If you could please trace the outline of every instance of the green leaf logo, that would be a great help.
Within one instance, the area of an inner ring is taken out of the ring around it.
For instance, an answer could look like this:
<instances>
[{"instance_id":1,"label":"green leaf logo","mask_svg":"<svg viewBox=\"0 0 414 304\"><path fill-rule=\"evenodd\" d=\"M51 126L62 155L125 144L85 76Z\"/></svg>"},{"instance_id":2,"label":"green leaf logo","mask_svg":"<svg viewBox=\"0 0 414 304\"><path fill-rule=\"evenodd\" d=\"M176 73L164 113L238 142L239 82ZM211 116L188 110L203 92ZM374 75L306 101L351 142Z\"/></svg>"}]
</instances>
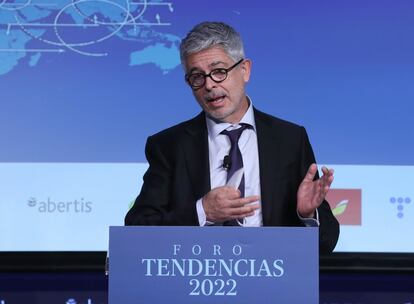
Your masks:
<instances>
[{"instance_id":1,"label":"green leaf logo","mask_svg":"<svg viewBox=\"0 0 414 304\"><path fill-rule=\"evenodd\" d=\"M349 201L350 200L341 200L332 211L335 216L340 215L344 213L348 205Z\"/></svg>"}]
</instances>

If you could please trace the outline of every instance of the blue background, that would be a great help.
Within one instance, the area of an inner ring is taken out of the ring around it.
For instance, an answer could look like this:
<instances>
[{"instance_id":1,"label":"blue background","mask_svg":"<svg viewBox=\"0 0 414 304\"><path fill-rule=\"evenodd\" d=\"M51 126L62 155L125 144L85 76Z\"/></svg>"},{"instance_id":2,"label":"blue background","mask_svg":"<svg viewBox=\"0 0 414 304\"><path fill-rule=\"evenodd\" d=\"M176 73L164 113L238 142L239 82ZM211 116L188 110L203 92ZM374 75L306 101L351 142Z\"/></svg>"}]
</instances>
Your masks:
<instances>
[{"instance_id":1,"label":"blue background","mask_svg":"<svg viewBox=\"0 0 414 304\"><path fill-rule=\"evenodd\" d=\"M82 0L77 1L62 0L0 1L0 231L0 251L105 251L107 247L107 226L122 225L124 216L139 192L146 167L144 147L147 136L199 114L200 109L185 82L178 54L179 41L197 23L207 20L222 20L234 26L244 39L246 56L253 60L252 75L247 91L257 109L306 126L318 163L331 165L335 170L335 189L361 189L361 225L341 225L341 234L336 250L348 252L414 252L414 246L401 231L413 231L414 215L413 203L414 157L413 124L414 102L414 4L413 0L345 1L264 1L255 3L242 1L166 1ZM39 206L29 205L34 197L39 202L70 202L83 199L94 203L91 212L39 212ZM135 27L124 23L127 2L133 16L141 15ZM93 41L83 46L65 46L62 41L78 44ZM103 41L99 40L108 35L114 35ZM25 231L32 231L29 240Z\"/></svg>"},{"instance_id":2,"label":"blue background","mask_svg":"<svg viewBox=\"0 0 414 304\"><path fill-rule=\"evenodd\" d=\"M163 20L172 25L153 29L166 35L182 38L194 24L204 20L221 20L230 23L240 32L244 40L247 57L253 60L252 78L247 90L257 108L307 127L318 162L341 164L365 164L414 165L413 118L414 110L414 2L407 0L387 1L278 1L256 3L237 1L173 1L173 13L162 7L150 9L145 17L152 20L158 11ZM148 44L114 37L89 49L108 52L108 56L100 57L84 56L66 49L65 53L43 53L36 60L26 53L12 70L0 76L0 124L0 162L145 162L144 147L147 136L195 115L200 111L183 79L183 70L178 66L165 72L154 64L129 66L130 52L144 49ZM14 13L0 8L0 42L8 39L4 32L7 18ZM79 31L68 29L63 33L73 41L83 41ZM45 47L40 41L31 40L25 47ZM53 22L53 14L36 21ZM43 37L52 37L52 29L47 29ZM73 22L70 17L62 17L62 21ZM0 64L4 58L5 52L0 52Z\"/></svg>"}]
</instances>

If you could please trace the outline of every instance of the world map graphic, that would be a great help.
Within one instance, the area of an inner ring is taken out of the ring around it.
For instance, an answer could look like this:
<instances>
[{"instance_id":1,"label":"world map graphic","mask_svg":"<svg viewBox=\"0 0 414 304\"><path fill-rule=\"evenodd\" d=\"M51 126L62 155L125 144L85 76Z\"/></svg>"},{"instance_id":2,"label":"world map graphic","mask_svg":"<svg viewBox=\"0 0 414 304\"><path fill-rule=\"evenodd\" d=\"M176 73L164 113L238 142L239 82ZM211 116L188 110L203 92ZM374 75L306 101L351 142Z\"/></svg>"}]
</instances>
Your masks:
<instances>
[{"instance_id":1,"label":"world map graphic","mask_svg":"<svg viewBox=\"0 0 414 304\"><path fill-rule=\"evenodd\" d=\"M173 2L154 1L84 0L65 1L55 0L51 1L43 0L21 0L14 1L0 0L0 76L7 74L23 62L32 67L36 66L40 60L51 53L57 53L64 57L69 51L81 56L100 57L111 55L109 45L134 42L136 50L129 53L129 66L151 63L155 65L165 74L179 65L178 46L180 38L167 32L172 23L167 20L174 12ZM28 60L22 62L23 57Z\"/></svg>"}]
</instances>

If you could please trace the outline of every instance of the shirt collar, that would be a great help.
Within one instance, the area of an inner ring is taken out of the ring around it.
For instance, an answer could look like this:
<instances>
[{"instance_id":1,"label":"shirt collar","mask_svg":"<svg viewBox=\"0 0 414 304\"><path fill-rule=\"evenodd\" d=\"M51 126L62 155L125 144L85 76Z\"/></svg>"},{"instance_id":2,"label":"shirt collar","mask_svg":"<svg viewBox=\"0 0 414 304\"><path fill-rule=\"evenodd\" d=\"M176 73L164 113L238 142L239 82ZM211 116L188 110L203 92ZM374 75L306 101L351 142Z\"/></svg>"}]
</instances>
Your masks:
<instances>
[{"instance_id":1,"label":"shirt collar","mask_svg":"<svg viewBox=\"0 0 414 304\"><path fill-rule=\"evenodd\" d=\"M251 99L247 96L246 96L249 102L249 106L246 112L238 124L233 124L225 122L219 122L215 121L207 116L206 117L207 128L209 136L214 139L215 138L224 130L227 129L237 129L240 124L244 123L250 125L255 132L256 128L254 116L254 113Z\"/></svg>"}]
</instances>

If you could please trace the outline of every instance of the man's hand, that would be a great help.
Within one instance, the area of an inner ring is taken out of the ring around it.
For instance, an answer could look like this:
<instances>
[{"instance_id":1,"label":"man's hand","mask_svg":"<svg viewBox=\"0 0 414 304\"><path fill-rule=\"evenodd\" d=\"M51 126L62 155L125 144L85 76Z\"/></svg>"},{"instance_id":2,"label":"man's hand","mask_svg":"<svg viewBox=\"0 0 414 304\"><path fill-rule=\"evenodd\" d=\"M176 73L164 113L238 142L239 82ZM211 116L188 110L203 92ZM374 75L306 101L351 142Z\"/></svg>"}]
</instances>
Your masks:
<instances>
[{"instance_id":1,"label":"man's hand","mask_svg":"<svg viewBox=\"0 0 414 304\"><path fill-rule=\"evenodd\" d=\"M334 170L322 167L323 176L317 180L313 180L316 174L318 169L316 164L312 164L309 168L304 179L300 185L297 194L297 210L300 216L304 218L313 218L315 214L315 210L320 206L328 192L332 183L334 178L333 176Z\"/></svg>"},{"instance_id":2,"label":"man's hand","mask_svg":"<svg viewBox=\"0 0 414 304\"><path fill-rule=\"evenodd\" d=\"M207 221L214 222L220 222L252 216L255 210L260 208L259 204L251 204L251 203L259 200L260 196L252 196L241 198L239 190L228 186L222 186L224 187L219 187L212 190L205 195L202 200L202 204L205 212Z\"/></svg>"}]
</instances>

